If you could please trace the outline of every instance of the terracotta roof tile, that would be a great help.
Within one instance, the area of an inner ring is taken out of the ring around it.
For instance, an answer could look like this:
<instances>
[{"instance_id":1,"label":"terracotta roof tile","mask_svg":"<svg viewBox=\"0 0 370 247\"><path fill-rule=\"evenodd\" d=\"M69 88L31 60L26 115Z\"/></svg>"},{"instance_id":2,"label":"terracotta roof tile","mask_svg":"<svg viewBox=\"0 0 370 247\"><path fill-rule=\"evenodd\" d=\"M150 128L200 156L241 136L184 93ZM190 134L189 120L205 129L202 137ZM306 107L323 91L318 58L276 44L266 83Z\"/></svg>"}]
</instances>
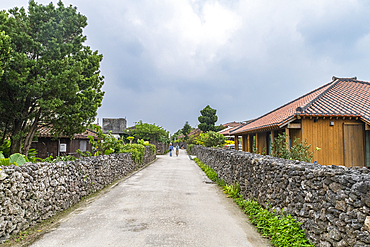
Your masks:
<instances>
[{"instance_id":1,"label":"terracotta roof tile","mask_svg":"<svg viewBox=\"0 0 370 247\"><path fill-rule=\"evenodd\" d=\"M298 98L258 118L254 121L238 129L232 130L232 135L269 127L277 127L291 120L298 115L301 116L347 116L358 117L370 124L370 83L358 80L355 78L339 78L333 77L333 81ZM301 111L297 111L299 106Z\"/></svg>"},{"instance_id":2,"label":"terracotta roof tile","mask_svg":"<svg viewBox=\"0 0 370 247\"><path fill-rule=\"evenodd\" d=\"M98 139L97 133L91 130L87 129L84 133L76 134L74 136L75 139L88 139L89 134L90 135L94 137L94 139ZM51 138L55 136L52 133L52 128L50 127L43 127L38 130L38 137L49 137ZM59 137L66 138L69 136L63 135L62 135Z\"/></svg>"}]
</instances>

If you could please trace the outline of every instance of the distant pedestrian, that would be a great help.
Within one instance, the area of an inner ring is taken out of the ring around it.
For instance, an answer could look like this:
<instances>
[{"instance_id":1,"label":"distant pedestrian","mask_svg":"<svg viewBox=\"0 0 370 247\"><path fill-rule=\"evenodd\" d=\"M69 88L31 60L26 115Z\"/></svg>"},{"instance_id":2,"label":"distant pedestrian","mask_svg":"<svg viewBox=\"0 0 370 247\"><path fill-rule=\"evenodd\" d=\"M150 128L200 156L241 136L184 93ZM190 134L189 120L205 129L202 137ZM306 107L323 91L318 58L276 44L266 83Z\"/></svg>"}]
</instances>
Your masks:
<instances>
[{"instance_id":1,"label":"distant pedestrian","mask_svg":"<svg viewBox=\"0 0 370 247\"><path fill-rule=\"evenodd\" d=\"M170 157L172 157L172 153L173 149L172 143L170 143L169 149L170 153Z\"/></svg>"},{"instance_id":2,"label":"distant pedestrian","mask_svg":"<svg viewBox=\"0 0 370 247\"><path fill-rule=\"evenodd\" d=\"M179 145L177 143L176 148L176 155L178 158L179 152Z\"/></svg>"}]
</instances>

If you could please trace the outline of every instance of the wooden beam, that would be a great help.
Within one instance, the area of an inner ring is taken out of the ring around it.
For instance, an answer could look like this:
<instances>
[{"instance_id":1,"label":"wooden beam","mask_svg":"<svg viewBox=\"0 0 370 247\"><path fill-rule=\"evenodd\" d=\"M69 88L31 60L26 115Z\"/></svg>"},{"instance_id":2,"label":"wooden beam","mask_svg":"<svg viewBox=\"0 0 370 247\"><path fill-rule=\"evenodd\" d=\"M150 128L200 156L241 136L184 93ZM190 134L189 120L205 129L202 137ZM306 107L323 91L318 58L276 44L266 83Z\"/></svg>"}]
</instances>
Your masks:
<instances>
[{"instance_id":1,"label":"wooden beam","mask_svg":"<svg viewBox=\"0 0 370 247\"><path fill-rule=\"evenodd\" d=\"M256 152L257 154L258 152L258 133L256 133L255 138Z\"/></svg>"},{"instance_id":2,"label":"wooden beam","mask_svg":"<svg viewBox=\"0 0 370 247\"><path fill-rule=\"evenodd\" d=\"M293 129L301 129L301 123L292 123L288 124L288 127L286 128Z\"/></svg>"},{"instance_id":3,"label":"wooden beam","mask_svg":"<svg viewBox=\"0 0 370 247\"><path fill-rule=\"evenodd\" d=\"M370 126L367 124L365 124L365 130L370 130Z\"/></svg>"}]
</instances>

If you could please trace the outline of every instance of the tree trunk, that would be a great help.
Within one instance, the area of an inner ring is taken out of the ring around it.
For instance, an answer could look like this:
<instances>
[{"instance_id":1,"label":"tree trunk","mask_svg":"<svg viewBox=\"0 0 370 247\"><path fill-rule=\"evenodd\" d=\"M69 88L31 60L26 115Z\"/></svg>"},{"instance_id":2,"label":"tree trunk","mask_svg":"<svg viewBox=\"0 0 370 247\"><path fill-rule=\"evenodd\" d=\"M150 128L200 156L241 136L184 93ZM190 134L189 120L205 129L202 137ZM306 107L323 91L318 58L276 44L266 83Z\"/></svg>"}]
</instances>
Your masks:
<instances>
[{"instance_id":1,"label":"tree trunk","mask_svg":"<svg viewBox=\"0 0 370 247\"><path fill-rule=\"evenodd\" d=\"M23 149L23 153L26 157L28 154L28 152L31 146L32 141L37 129L37 122L35 122L31 127L25 139Z\"/></svg>"},{"instance_id":2,"label":"tree trunk","mask_svg":"<svg viewBox=\"0 0 370 247\"><path fill-rule=\"evenodd\" d=\"M40 118L40 113L39 111L37 115L34 120L34 121L31 126L29 132L28 132L24 142L23 153L26 157L28 155L29 149L30 149L33 138L37 130L38 123Z\"/></svg>"},{"instance_id":3,"label":"tree trunk","mask_svg":"<svg viewBox=\"0 0 370 247\"><path fill-rule=\"evenodd\" d=\"M11 142L10 153L12 154L16 153L20 153L21 151L22 136L21 131L22 133L22 122L18 121L16 121L13 128L11 135Z\"/></svg>"}]
</instances>

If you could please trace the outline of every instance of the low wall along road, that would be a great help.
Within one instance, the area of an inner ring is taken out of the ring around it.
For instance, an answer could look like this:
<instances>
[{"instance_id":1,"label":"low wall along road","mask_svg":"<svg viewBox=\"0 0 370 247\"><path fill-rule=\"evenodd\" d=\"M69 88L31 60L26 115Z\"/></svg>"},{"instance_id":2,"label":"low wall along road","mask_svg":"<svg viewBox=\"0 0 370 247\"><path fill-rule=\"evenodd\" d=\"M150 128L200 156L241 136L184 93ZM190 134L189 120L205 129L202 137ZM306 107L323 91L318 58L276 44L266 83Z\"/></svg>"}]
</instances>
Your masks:
<instances>
[{"instance_id":1,"label":"low wall along road","mask_svg":"<svg viewBox=\"0 0 370 247\"><path fill-rule=\"evenodd\" d=\"M0 220L0 243L5 241L12 234L22 231L35 224L54 215L58 212L68 208L81 200L81 198L102 189L105 186L127 175L155 159L155 154L151 154L150 147L146 146L142 165L133 162L131 154L125 153L88 157L73 161L50 163L27 163L20 167L16 166L11 166L1 167L0 176L0 207L1 211Z\"/></svg>"},{"instance_id":2,"label":"low wall along road","mask_svg":"<svg viewBox=\"0 0 370 247\"><path fill-rule=\"evenodd\" d=\"M322 166L303 162L287 160L244 152L194 146L192 151L202 162L211 167L217 172L220 178L225 180L228 184L239 183L241 187L241 192L245 199L257 199L261 205L289 213L301 223L310 241L317 246L370 246L370 172L367 168L355 169L336 166Z\"/></svg>"}]
</instances>

